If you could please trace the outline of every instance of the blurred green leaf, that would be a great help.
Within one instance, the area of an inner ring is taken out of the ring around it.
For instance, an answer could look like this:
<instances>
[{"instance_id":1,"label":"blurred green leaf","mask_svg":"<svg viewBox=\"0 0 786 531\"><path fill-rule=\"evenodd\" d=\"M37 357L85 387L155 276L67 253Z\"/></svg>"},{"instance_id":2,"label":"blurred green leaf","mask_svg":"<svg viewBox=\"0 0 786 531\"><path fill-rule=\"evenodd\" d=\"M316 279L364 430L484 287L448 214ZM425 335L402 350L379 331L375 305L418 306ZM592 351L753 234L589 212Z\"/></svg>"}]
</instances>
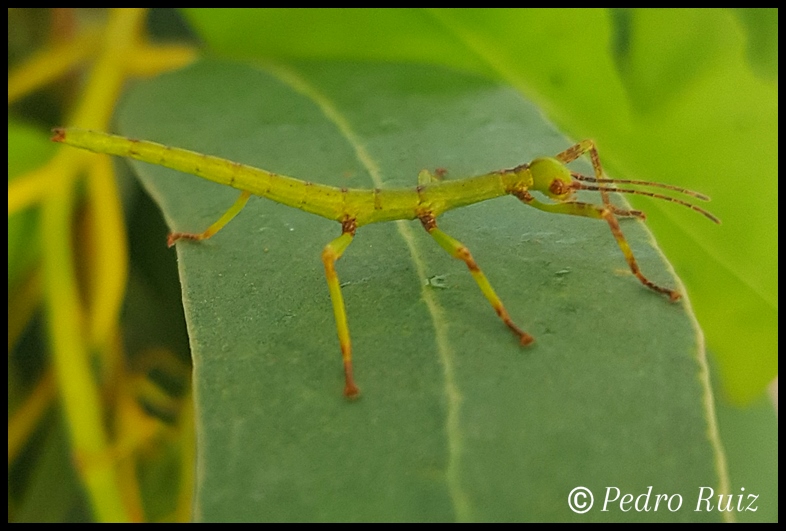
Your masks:
<instances>
[{"instance_id":1,"label":"blurred green leaf","mask_svg":"<svg viewBox=\"0 0 786 531\"><path fill-rule=\"evenodd\" d=\"M734 11L745 26L747 44L746 49L747 57L754 72L766 80L777 82L778 76L778 8L739 8Z\"/></svg>"},{"instance_id":2,"label":"blurred green leaf","mask_svg":"<svg viewBox=\"0 0 786 531\"><path fill-rule=\"evenodd\" d=\"M40 251L38 243L38 218L36 209L27 209L10 217L8 221L8 281L9 291L19 281L21 276L27 273L32 265L38 258ZM32 170L46 162L52 155L57 148L49 141L49 137L36 128L9 120L8 125L8 176L9 182L28 171Z\"/></svg>"},{"instance_id":3,"label":"blurred green leaf","mask_svg":"<svg viewBox=\"0 0 786 531\"><path fill-rule=\"evenodd\" d=\"M341 232L338 224L262 199L254 199L238 217L209 242L177 244L194 366L199 455L195 515L201 520L719 520L721 515L688 509L700 485L716 488L724 480L715 469L719 450L704 403L707 382L700 334L687 309L645 289L631 275L605 224L586 219L544 214L509 197L456 210L439 219L441 228L467 245L518 323L537 338L534 347L522 350L480 294L465 266L442 251L415 221L363 226L338 265L353 340L356 376L364 397L350 404L341 395L343 379L334 322L320 257L323 246ZM508 167L567 148L570 142L543 121L538 110L505 85L432 67L317 63L287 67L286 82L264 69L222 62L203 62L189 69L136 85L119 113L120 133L200 151L300 178L349 187L374 187L376 175L389 187L415 186L419 169L445 167L451 179ZM201 231L235 200L237 191L159 167L133 164L174 230ZM609 485L638 496L652 484L656 493L680 493L687 501L681 512L570 512L566 497L575 486L590 487L599 503ZM644 271L656 281L673 286L674 280L642 224L631 220L623 225ZM439 289L425 281L441 276Z\"/></svg>"}]
</instances>

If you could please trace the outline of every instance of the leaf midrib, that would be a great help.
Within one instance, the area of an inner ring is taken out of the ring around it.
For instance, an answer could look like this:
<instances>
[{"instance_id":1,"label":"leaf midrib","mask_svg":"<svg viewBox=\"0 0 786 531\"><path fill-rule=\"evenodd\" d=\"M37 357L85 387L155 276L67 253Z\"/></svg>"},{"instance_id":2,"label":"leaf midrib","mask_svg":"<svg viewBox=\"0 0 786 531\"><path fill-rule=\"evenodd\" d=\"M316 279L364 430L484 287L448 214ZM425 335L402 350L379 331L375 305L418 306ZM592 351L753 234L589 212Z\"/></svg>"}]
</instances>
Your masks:
<instances>
[{"instance_id":1,"label":"leaf midrib","mask_svg":"<svg viewBox=\"0 0 786 531\"><path fill-rule=\"evenodd\" d=\"M446 484L458 521L471 521L469 498L461 486L460 473L460 465L462 451L459 407L463 399L455 377L455 352L449 340L449 324L444 316L444 310L426 285L421 284L421 297L425 303L434 328L437 352L444 374L443 385L447 411L445 422L445 431L447 439L448 461L446 472ZM311 84L290 66L285 66L278 64L265 64L265 70L298 93L311 100L337 129L353 150L357 159L366 170L371 178L374 187L379 188L383 187L382 172L377 162L367 149L345 115L341 113L333 101ZM395 222L396 228L407 247L418 278L423 280L427 275L424 261L416 246L414 232L407 222L400 220Z\"/></svg>"}]
</instances>

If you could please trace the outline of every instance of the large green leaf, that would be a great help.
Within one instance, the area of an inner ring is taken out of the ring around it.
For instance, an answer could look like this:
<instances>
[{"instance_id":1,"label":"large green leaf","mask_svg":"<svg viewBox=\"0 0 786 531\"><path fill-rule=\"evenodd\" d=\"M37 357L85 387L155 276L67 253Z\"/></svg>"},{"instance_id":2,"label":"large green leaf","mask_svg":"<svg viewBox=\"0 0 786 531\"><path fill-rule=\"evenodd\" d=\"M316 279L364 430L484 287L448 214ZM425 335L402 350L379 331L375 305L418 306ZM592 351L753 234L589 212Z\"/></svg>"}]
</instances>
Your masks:
<instances>
[{"instance_id":1,"label":"large green leaf","mask_svg":"<svg viewBox=\"0 0 786 531\"><path fill-rule=\"evenodd\" d=\"M696 218L691 212L648 205L649 223L693 296L696 312L705 330L710 348L717 354L727 394L739 404L755 399L777 374L777 195L778 156L777 9L759 10L551 9L269 10L187 10L187 16L212 51L235 57L251 58L398 61L445 65L477 72L506 83L534 99L559 127L573 136L594 138L603 149L607 168L631 178L664 181L701 190L713 197L712 209L725 223L719 228Z\"/></svg>"},{"instance_id":2,"label":"large green leaf","mask_svg":"<svg viewBox=\"0 0 786 531\"><path fill-rule=\"evenodd\" d=\"M332 311L320 259L321 248L340 233L340 225L264 199L253 199L238 217L210 241L177 245L194 366L199 455L195 517L205 520L718 520L719 512L694 512L699 487L725 485L721 451L715 430L701 334L686 303L674 304L644 288L632 277L605 223L538 212L509 197L456 210L440 218L440 228L467 244L517 322L536 337L536 345L523 350L490 309L463 264L447 256L415 221L363 226L338 265L354 345L356 377L364 395L354 404L342 398L342 370ZM314 63L270 70L220 62L203 62L189 69L136 85L119 113L119 132L220 156L300 178L349 187L413 187L420 168L448 168L448 178L459 178L519 164L536 156L557 153L570 145L515 91L488 81L430 67ZM236 199L237 191L155 166L136 162L135 167L174 230L202 231ZM651 487L654 494L681 495L685 501L679 511L621 512L618 501L599 511L607 487L638 496ZM659 283L677 284L642 223L630 221L623 224L644 272ZM569 511L567 494L580 485L594 492L596 506L584 516Z\"/></svg>"}]
</instances>

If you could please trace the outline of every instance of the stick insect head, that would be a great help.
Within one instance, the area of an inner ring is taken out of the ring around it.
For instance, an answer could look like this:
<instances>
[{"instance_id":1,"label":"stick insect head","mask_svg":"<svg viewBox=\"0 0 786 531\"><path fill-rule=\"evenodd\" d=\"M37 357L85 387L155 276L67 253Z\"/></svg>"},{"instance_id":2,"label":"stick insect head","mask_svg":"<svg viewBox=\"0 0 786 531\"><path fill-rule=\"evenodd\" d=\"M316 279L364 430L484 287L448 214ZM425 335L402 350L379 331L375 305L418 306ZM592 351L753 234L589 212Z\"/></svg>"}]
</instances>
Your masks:
<instances>
[{"instance_id":1,"label":"stick insect head","mask_svg":"<svg viewBox=\"0 0 786 531\"><path fill-rule=\"evenodd\" d=\"M555 158L547 157L534 159L529 165L529 170L533 179L531 188L544 194L550 198L559 201L563 201L568 199L572 196L574 188L572 184L573 180L570 170L561 162Z\"/></svg>"}]
</instances>

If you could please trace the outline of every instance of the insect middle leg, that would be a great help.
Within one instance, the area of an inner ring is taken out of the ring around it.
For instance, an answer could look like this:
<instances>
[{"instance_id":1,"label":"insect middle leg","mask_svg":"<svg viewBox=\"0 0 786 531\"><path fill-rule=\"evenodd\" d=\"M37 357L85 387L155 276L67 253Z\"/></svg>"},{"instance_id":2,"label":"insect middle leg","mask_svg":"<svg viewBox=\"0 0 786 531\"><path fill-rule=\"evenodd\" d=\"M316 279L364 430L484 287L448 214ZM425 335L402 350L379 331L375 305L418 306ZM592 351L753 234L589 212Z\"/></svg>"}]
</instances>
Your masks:
<instances>
[{"instance_id":1,"label":"insect middle leg","mask_svg":"<svg viewBox=\"0 0 786 531\"><path fill-rule=\"evenodd\" d=\"M170 233L167 239L167 243L168 247L172 247L179 239L185 239L198 241L210 238L223 228L227 224L243 209L252 193L244 190L233 205L214 223L206 230L201 233L192 233L176 232Z\"/></svg>"},{"instance_id":2,"label":"insect middle leg","mask_svg":"<svg viewBox=\"0 0 786 531\"><path fill-rule=\"evenodd\" d=\"M513 322L503 304L488 280L475 261L467 247L462 243L448 235L439 229L433 216L429 215L420 216L421 222L428 233L436 240L439 245L455 258L464 261L482 292L502 320L518 337L521 345L528 345L535 341L533 337L522 330Z\"/></svg>"},{"instance_id":3,"label":"insect middle leg","mask_svg":"<svg viewBox=\"0 0 786 531\"><path fill-rule=\"evenodd\" d=\"M335 264L352 241L354 236L354 227L349 224L345 223L342 235L332 241L323 249L322 258L334 312L337 330L343 361L345 376L345 384L344 395L348 398L356 398L359 394L359 390L354 381L352 364L351 345L346 312L338 276L335 270Z\"/></svg>"},{"instance_id":4,"label":"insect middle leg","mask_svg":"<svg viewBox=\"0 0 786 531\"><path fill-rule=\"evenodd\" d=\"M668 295L671 301L678 301L681 296L678 291L662 287L649 280L642 274L631 249L612 210L605 206L599 206L588 203L578 202L569 202L549 204L538 201L528 192L516 196L523 202L538 209L548 212L579 216L605 220L609 225L613 235L632 272L639 280L643 284L654 291Z\"/></svg>"}]
</instances>

